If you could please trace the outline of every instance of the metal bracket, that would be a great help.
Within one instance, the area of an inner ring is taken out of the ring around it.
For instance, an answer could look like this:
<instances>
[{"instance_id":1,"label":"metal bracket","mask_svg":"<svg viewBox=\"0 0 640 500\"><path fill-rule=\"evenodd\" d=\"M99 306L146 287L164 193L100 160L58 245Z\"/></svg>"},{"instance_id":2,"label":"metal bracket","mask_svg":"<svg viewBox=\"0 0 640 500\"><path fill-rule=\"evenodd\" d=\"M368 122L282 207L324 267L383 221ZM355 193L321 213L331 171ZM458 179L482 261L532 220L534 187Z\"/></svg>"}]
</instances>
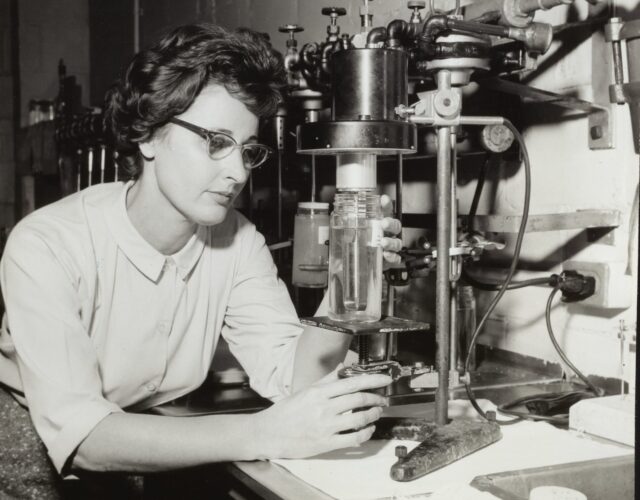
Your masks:
<instances>
[{"instance_id":1,"label":"metal bracket","mask_svg":"<svg viewBox=\"0 0 640 500\"><path fill-rule=\"evenodd\" d=\"M537 102L550 104L568 109L587 113L589 117L589 148L594 149L610 149L614 147L611 114L611 107L608 103L604 105L536 88L526 85L497 78L490 78L480 82L483 87L514 95ZM603 69L602 73L610 74ZM608 89L608 81L604 87ZM594 92L598 85L594 85ZM603 99L604 103L609 99Z\"/></svg>"}]
</instances>

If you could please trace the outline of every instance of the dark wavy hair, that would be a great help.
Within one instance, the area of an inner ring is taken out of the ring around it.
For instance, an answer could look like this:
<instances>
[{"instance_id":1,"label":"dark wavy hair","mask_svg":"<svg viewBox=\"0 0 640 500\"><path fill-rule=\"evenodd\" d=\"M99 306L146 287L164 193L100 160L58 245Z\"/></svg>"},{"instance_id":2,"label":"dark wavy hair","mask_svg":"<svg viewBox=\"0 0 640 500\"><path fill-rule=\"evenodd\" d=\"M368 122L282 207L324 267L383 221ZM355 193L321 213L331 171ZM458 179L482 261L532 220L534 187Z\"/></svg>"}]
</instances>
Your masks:
<instances>
[{"instance_id":1,"label":"dark wavy hair","mask_svg":"<svg viewBox=\"0 0 640 500\"><path fill-rule=\"evenodd\" d=\"M135 55L126 72L125 76L107 92L105 106L105 127L110 134L119 154L118 161L123 170L130 176L136 178L142 171L142 162L138 144L148 140L172 117L186 111L205 86L212 83L224 86L230 95L244 103L251 112L260 117L273 115L281 99L280 91L285 81L285 74L281 55L272 48L266 35L246 29L232 31L210 24L195 24L180 27L167 34L155 45Z\"/></svg>"}]
</instances>

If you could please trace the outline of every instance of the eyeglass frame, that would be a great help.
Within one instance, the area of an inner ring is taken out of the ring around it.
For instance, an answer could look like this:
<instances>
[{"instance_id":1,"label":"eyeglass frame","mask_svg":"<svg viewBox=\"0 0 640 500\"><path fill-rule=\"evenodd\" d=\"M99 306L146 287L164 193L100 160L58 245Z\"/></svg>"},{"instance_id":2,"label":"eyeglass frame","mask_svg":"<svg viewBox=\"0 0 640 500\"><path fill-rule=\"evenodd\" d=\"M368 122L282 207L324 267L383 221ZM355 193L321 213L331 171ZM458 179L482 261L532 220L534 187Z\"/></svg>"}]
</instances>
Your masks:
<instances>
[{"instance_id":1,"label":"eyeglass frame","mask_svg":"<svg viewBox=\"0 0 640 500\"><path fill-rule=\"evenodd\" d=\"M227 133L221 131L211 130L193 124L175 117L171 117L168 122L177 125L198 135L207 141L207 155L212 159L217 161L228 157L236 149L240 149L242 156L242 152L245 148L253 146L260 146L266 150L267 154L262 162L254 166L248 166L243 160L243 164L247 170L251 170L255 169L263 165L275 151L270 147L266 145L258 143L242 144L238 144L234 137ZM228 154L220 158L212 158L209 152L209 143L214 135L221 135L230 139L235 144Z\"/></svg>"}]
</instances>

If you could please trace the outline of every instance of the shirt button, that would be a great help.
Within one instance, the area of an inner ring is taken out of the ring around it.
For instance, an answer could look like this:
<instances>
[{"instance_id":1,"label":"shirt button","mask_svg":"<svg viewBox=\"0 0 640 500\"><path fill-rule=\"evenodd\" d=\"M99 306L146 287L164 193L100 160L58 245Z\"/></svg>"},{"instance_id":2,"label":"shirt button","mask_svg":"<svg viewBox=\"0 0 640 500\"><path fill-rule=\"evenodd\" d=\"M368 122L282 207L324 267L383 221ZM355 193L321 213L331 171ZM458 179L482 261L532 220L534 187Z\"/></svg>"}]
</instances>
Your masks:
<instances>
[{"instance_id":1,"label":"shirt button","mask_svg":"<svg viewBox=\"0 0 640 500\"><path fill-rule=\"evenodd\" d=\"M151 383L150 383L146 385L146 389L150 392L154 392L156 391L156 387L155 384Z\"/></svg>"}]
</instances>

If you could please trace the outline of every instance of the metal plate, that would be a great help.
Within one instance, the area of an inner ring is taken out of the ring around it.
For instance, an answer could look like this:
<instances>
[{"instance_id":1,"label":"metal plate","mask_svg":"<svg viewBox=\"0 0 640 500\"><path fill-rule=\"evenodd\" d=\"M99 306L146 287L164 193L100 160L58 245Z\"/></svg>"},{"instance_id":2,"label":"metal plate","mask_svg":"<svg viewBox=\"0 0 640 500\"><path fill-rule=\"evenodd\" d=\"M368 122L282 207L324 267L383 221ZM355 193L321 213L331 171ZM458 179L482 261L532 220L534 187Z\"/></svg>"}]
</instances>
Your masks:
<instances>
[{"instance_id":1,"label":"metal plate","mask_svg":"<svg viewBox=\"0 0 640 500\"><path fill-rule=\"evenodd\" d=\"M383 317L380 321L367 323L358 323L340 322L332 320L326 316L319 317L300 318L301 324L354 335L369 335L381 333L401 333L406 332L431 331L431 325L427 323L389 316Z\"/></svg>"}]
</instances>

